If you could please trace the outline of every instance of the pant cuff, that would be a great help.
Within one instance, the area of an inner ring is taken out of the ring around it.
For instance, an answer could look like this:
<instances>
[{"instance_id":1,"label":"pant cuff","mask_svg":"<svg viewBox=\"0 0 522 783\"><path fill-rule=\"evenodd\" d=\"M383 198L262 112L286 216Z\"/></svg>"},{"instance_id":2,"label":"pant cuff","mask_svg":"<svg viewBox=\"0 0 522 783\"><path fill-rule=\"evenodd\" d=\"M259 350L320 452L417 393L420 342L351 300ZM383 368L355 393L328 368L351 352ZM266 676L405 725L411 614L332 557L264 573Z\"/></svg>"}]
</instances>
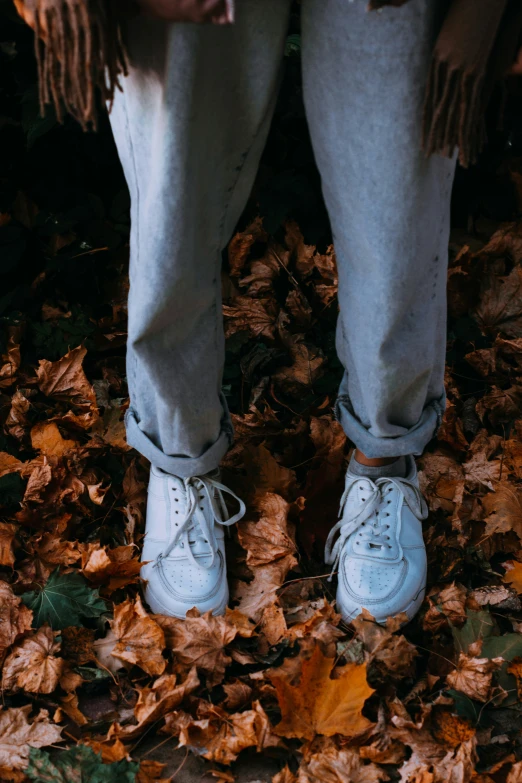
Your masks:
<instances>
[{"instance_id":1,"label":"pant cuff","mask_svg":"<svg viewBox=\"0 0 522 783\"><path fill-rule=\"evenodd\" d=\"M166 454L152 442L150 438L140 429L135 413L130 407L125 414L125 422L127 441L128 445L134 448L138 451L156 467L170 474L183 478L189 478L200 475L204 475L216 469L232 444L233 436L232 424L228 418L223 420L219 437L203 454L195 458L180 456L171 456Z\"/></svg>"},{"instance_id":2,"label":"pant cuff","mask_svg":"<svg viewBox=\"0 0 522 783\"><path fill-rule=\"evenodd\" d=\"M364 455L369 458L384 458L398 456L421 455L429 442L436 434L441 424L446 405L446 398L444 393L440 399L431 401L424 409L418 423L402 435L389 437L377 437L371 434L355 415L349 396L343 395L339 396L335 408L335 415L347 436Z\"/></svg>"}]
</instances>

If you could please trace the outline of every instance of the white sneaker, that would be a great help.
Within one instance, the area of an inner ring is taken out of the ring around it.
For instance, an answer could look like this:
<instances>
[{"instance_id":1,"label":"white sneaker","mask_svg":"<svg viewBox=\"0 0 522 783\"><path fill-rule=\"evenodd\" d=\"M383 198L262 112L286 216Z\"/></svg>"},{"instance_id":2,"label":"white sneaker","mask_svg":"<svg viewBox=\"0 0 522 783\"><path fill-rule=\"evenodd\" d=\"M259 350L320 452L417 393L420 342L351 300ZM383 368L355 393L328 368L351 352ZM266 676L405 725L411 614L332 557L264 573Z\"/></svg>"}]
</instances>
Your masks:
<instances>
[{"instance_id":1,"label":"white sneaker","mask_svg":"<svg viewBox=\"0 0 522 783\"><path fill-rule=\"evenodd\" d=\"M422 520L428 516L427 505L419 489L414 457L407 457L408 473L407 478L393 477L373 480L354 474L348 469L344 493L341 502L341 519L331 531L326 543L325 554L326 562L338 568L337 608L346 622L351 622L365 607L378 622L383 624L387 618L405 612L411 620L420 607L424 598L427 570L426 552L422 534Z\"/></svg>"},{"instance_id":2,"label":"white sneaker","mask_svg":"<svg viewBox=\"0 0 522 783\"><path fill-rule=\"evenodd\" d=\"M146 524L142 561L147 562L141 569L144 596L152 612L185 619L187 611L195 607L202 613L211 611L215 614L224 614L229 598L224 543L224 527L236 523L245 514L245 504L230 490L218 481L218 473L184 479L164 472L152 466L149 481ZM239 504L239 512L230 518L222 493L229 493Z\"/></svg>"}]
</instances>

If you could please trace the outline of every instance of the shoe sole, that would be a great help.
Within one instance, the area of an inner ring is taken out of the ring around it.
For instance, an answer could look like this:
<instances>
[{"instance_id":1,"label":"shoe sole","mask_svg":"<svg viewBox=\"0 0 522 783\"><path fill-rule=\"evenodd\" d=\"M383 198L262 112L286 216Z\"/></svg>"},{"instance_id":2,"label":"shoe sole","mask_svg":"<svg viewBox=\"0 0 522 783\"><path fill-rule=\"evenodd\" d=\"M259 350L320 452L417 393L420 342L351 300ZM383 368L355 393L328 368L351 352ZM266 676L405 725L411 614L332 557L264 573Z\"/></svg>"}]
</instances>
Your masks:
<instances>
[{"instance_id":1,"label":"shoe sole","mask_svg":"<svg viewBox=\"0 0 522 783\"><path fill-rule=\"evenodd\" d=\"M159 614L172 617L183 620L186 619L186 614L177 614L170 610L157 599L153 596L147 594L151 592L145 589L142 592L146 602L149 607L154 614ZM225 614L229 599L228 591L224 602L216 609L210 610L214 616L220 616ZM186 610L188 611L195 607L190 607Z\"/></svg>"},{"instance_id":2,"label":"shoe sole","mask_svg":"<svg viewBox=\"0 0 522 783\"><path fill-rule=\"evenodd\" d=\"M401 628L411 622L417 614L424 600L426 587L423 587L402 612L407 613L407 619L401 624ZM360 611L346 614L341 611L341 614L344 621L349 624L360 614ZM385 625L388 618L387 616L383 618L375 618L375 622L382 625Z\"/></svg>"}]
</instances>

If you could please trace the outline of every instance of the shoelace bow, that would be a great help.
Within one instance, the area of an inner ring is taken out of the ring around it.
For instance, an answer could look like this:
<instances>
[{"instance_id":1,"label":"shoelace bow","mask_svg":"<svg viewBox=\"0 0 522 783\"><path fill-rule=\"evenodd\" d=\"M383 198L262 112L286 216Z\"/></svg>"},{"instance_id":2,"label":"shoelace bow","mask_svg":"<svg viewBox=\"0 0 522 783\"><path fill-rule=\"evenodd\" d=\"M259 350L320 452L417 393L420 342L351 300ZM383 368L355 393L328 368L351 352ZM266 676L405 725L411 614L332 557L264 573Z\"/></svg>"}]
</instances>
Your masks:
<instances>
[{"instance_id":1,"label":"shoelace bow","mask_svg":"<svg viewBox=\"0 0 522 783\"><path fill-rule=\"evenodd\" d=\"M383 537L390 524L380 521L376 512L383 501L384 491L395 488L403 497L404 501L416 517L420 520L425 519L428 514L426 502L419 489L413 482L403 478L395 477L388 477L378 478L375 482L365 477L364 481L368 483L368 496L364 501L359 511L352 517L344 518L344 510L348 496L353 486L361 481L361 477L353 477L346 485L341 501L340 513L341 518L330 532L325 545L325 559L328 564L332 564L332 570L329 579L330 581L338 566L344 545L349 537L356 532L375 514L375 518L363 535L363 539L380 548L387 545Z\"/></svg>"},{"instance_id":2,"label":"shoelace bow","mask_svg":"<svg viewBox=\"0 0 522 783\"><path fill-rule=\"evenodd\" d=\"M208 570L213 566L218 549L218 545L215 533L215 525L218 524L224 527L228 527L234 524L244 516L246 509L244 502L239 498L227 487L218 481L208 476L199 476L181 480L186 494L187 508L184 516L177 524L177 530L164 551L158 555L154 567L162 560L168 557L174 548L180 543L186 550L188 559L197 567ZM192 533L197 539L202 540L210 546L211 560L208 566L194 558L191 545L197 542L189 538ZM228 517L228 510L222 493L226 493L238 502L239 510L235 515ZM204 512L196 514L201 498L202 491L206 495L211 512L211 516Z\"/></svg>"}]
</instances>

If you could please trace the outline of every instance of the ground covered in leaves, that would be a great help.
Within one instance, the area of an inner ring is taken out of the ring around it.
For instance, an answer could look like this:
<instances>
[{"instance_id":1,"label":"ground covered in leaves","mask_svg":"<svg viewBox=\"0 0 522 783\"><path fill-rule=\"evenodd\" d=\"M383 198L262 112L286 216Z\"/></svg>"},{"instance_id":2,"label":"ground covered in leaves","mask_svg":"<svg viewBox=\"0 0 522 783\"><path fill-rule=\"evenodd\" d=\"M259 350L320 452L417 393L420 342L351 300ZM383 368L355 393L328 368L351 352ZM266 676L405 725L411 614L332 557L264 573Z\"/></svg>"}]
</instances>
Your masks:
<instances>
[{"instance_id":1,"label":"ground covered in leaves","mask_svg":"<svg viewBox=\"0 0 522 783\"><path fill-rule=\"evenodd\" d=\"M102 782L162 780L161 764L133 760L136 746L147 733L209 759L216 780L234 781L233 762L247 748L276 758L281 767L273 783L374 783L378 781L505 783L522 782L522 266L522 149L519 116L511 111L506 132L495 135L479 167L457 177L449 280L448 405L442 431L418 463L431 514L424 528L430 566L427 596L417 620L400 630L400 618L380 628L365 614L349 627L341 623L321 556L323 543L336 516L349 446L331 411L340 374L333 343L337 307L335 260L304 123L299 91L298 27L289 37L287 80L252 201L226 255L223 278L228 353L225 386L236 429L236 443L224 462L224 480L247 500L248 512L227 548L233 600L225 618L193 615L182 621L148 613L139 596L139 559L148 465L125 444L123 414L128 404L124 362L128 199L107 127L96 137L37 118L30 35L2 4L0 156L0 658L2 665L0 724L0 779L67 782L79 779Z\"/></svg>"}]
</instances>

